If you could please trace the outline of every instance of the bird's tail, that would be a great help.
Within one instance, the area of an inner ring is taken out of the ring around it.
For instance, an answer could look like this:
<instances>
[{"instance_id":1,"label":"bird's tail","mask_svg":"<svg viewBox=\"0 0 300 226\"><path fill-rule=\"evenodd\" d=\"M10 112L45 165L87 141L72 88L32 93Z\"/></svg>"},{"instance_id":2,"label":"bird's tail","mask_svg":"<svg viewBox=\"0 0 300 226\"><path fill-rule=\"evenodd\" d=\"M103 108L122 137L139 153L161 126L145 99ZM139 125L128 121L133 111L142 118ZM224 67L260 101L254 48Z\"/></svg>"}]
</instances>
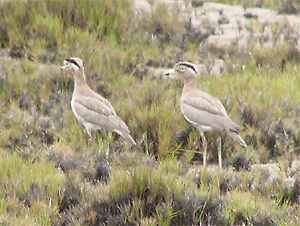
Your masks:
<instances>
[{"instance_id":1,"label":"bird's tail","mask_svg":"<svg viewBox=\"0 0 300 226\"><path fill-rule=\"evenodd\" d=\"M238 136L240 135L235 132L229 132L228 134L237 142L243 147L246 148L244 147L248 147L247 146L245 142L240 136Z\"/></svg>"},{"instance_id":2,"label":"bird's tail","mask_svg":"<svg viewBox=\"0 0 300 226\"><path fill-rule=\"evenodd\" d=\"M129 133L125 133L127 134L122 134L125 139L129 141L132 145L136 145L136 143Z\"/></svg>"},{"instance_id":3,"label":"bird's tail","mask_svg":"<svg viewBox=\"0 0 300 226\"><path fill-rule=\"evenodd\" d=\"M132 145L136 145L136 143L132 137L131 137L129 129L127 125L117 116L113 116L109 118L112 119L111 122L112 123L114 128L113 131L117 133L124 138L129 141Z\"/></svg>"},{"instance_id":4,"label":"bird's tail","mask_svg":"<svg viewBox=\"0 0 300 226\"><path fill-rule=\"evenodd\" d=\"M126 127L126 131L125 129L123 130L112 130L117 133L124 138L129 141L132 145L136 145L136 143L132 137L131 138L130 132Z\"/></svg>"}]
</instances>

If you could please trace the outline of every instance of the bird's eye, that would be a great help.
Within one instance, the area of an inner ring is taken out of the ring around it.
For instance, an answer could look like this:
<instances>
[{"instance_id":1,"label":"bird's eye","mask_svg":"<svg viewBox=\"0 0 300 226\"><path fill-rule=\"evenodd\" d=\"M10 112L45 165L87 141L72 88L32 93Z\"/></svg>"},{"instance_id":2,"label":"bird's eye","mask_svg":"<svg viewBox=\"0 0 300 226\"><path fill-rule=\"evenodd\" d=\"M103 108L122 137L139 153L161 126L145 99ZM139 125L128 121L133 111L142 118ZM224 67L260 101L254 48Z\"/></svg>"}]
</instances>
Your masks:
<instances>
[{"instance_id":1,"label":"bird's eye","mask_svg":"<svg viewBox=\"0 0 300 226\"><path fill-rule=\"evenodd\" d=\"M182 72L184 72L186 68L185 67L181 67L180 70Z\"/></svg>"},{"instance_id":2,"label":"bird's eye","mask_svg":"<svg viewBox=\"0 0 300 226\"><path fill-rule=\"evenodd\" d=\"M69 63L67 62L65 62L65 66L69 66Z\"/></svg>"}]
</instances>

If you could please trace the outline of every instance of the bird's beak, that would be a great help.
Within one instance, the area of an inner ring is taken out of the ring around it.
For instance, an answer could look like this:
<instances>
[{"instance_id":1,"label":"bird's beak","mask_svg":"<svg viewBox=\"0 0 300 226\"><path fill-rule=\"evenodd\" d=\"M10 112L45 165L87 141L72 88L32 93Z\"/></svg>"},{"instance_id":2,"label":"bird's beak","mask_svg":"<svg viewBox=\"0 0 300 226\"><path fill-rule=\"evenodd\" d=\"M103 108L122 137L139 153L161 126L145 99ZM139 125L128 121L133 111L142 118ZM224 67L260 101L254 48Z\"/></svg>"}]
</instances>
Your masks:
<instances>
[{"instance_id":1,"label":"bird's beak","mask_svg":"<svg viewBox=\"0 0 300 226\"><path fill-rule=\"evenodd\" d=\"M62 66L60 68L61 71L65 69L67 65L66 62L67 61L64 61Z\"/></svg>"},{"instance_id":2,"label":"bird's beak","mask_svg":"<svg viewBox=\"0 0 300 226\"><path fill-rule=\"evenodd\" d=\"M174 69L171 69L165 73L165 76L169 76L174 73Z\"/></svg>"}]
</instances>

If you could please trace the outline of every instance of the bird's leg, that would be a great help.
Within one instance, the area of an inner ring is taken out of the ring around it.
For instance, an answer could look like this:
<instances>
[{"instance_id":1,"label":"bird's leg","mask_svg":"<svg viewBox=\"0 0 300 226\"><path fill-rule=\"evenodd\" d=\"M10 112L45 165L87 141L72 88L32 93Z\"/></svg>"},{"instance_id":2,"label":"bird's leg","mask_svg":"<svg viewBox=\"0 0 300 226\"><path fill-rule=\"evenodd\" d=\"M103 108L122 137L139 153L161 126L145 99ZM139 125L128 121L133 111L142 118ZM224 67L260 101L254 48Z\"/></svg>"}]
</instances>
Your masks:
<instances>
[{"instance_id":1,"label":"bird's leg","mask_svg":"<svg viewBox=\"0 0 300 226\"><path fill-rule=\"evenodd\" d=\"M86 142L87 145L89 146L92 141L92 138L91 131L87 131L88 136Z\"/></svg>"},{"instance_id":2,"label":"bird's leg","mask_svg":"<svg viewBox=\"0 0 300 226\"><path fill-rule=\"evenodd\" d=\"M108 156L109 154L109 142L107 143L107 147L105 141L107 141L107 131L105 130L100 129L101 133L101 136L98 132L97 135L97 139L99 146L99 150L103 151L101 150L105 149L105 155ZM105 148L106 145L106 150Z\"/></svg>"},{"instance_id":3,"label":"bird's leg","mask_svg":"<svg viewBox=\"0 0 300 226\"><path fill-rule=\"evenodd\" d=\"M221 155L222 143L220 135L217 139L218 145L218 158L219 166L222 170L222 153Z\"/></svg>"},{"instance_id":4,"label":"bird's leg","mask_svg":"<svg viewBox=\"0 0 300 226\"><path fill-rule=\"evenodd\" d=\"M109 155L110 144L110 140L108 139L109 137L108 131L104 130L102 131L103 133L101 134L103 134L105 139L107 142L107 147L105 151L105 154L107 158Z\"/></svg>"},{"instance_id":5,"label":"bird's leg","mask_svg":"<svg viewBox=\"0 0 300 226\"><path fill-rule=\"evenodd\" d=\"M204 133L200 132L201 140L202 138L203 153L203 166L206 167L207 150L207 143L206 139L204 135Z\"/></svg>"},{"instance_id":6,"label":"bird's leg","mask_svg":"<svg viewBox=\"0 0 300 226\"><path fill-rule=\"evenodd\" d=\"M109 152L110 146L108 142L107 148L105 152L106 157L110 156L109 155Z\"/></svg>"}]
</instances>

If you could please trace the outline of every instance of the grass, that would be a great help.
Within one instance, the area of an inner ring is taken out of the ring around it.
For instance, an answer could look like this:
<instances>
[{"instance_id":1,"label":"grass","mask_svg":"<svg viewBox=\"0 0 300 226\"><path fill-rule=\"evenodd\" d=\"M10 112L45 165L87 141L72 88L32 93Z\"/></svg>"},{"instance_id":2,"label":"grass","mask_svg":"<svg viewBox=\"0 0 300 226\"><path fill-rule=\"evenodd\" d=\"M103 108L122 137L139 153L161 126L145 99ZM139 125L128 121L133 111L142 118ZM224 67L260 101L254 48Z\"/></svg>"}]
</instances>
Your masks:
<instances>
[{"instance_id":1,"label":"grass","mask_svg":"<svg viewBox=\"0 0 300 226\"><path fill-rule=\"evenodd\" d=\"M2 152L1 157L1 189L2 193L1 198L1 223L6 224L4 223L16 224L21 223L27 225L31 224L51 225L51 221L50 219L51 215L57 213L57 206L59 202L61 189L64 179L55 168L55 164L44 159L40 160L34 159L31 155L26 162L15 151L11 154L5 153Z\"/></svg>"},{"instance_id":2,"label":"grass","mask_svg":"<svg viewBox=\"0 0 300 226\"><path fill-rule=\"evenodd\" d=\"M171 9L163 4L152 4L149 12L142 13L135 11L132 1L89 1L20 1L17 8L14 1L6 1L0 4L0 41L1 51L0 76L0 219L1 225L100 225L254 225L258 224L285 225L296 225L299 214L299 181L297 171L289 166L298 156L300 139L298 126L299 122L299 55L292 38L298 35L294 27L278 23L269 25L271 32L272 48L264 48L265 40L250 36L248 47L244 49L234 45L228 50L216 47L192 38L195 32L185 27L187 21L176 7ZM169 68L182 59L197 63L201 60L209 67L216 58L223 58L227 65L227 70L219 75L202 73L198 79L198 87L218 98L224 105L232 119L245 129L240 133L248 145L248 149L243 149L224 133L210 132L206 134L208 145L208 169L202 169L202 144L198 131L186 122L180 110L179 101L182 86L180 82L152 76L156 68ZM70 108L70 102L73 89L73 77L58 70L64 59L71 56L83 58L88 84L111 102L117 113L128 125L139 146L131 149L120 137L113 133L109 134L109 141L105 140L100 131L89 138L83 126L77 121ZM217 145L214 141L219 134L222 140L224 171L217 169ZM110 157L104 157L108 142L110 146ZM274 5L276 1L264 1L264 7ZM255 168L257 164L266 164L267 168ZM249 29L264 29L254 24ZM244 4L242 1L229 2L224 3ZM286 40L280 43L280 33Z\"/></svg>"}]
</instances>

